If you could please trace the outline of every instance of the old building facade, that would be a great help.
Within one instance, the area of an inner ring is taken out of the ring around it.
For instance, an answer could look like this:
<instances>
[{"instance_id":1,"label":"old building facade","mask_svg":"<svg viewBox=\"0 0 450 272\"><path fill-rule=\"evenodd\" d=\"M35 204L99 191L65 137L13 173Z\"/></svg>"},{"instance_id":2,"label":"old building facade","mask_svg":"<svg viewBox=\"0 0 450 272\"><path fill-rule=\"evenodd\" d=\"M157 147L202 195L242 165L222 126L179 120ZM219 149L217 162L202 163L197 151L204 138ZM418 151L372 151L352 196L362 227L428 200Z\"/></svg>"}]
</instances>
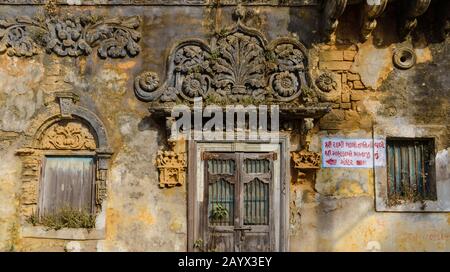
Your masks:
<instances>
[{"instance_id":1,"label":"old building facade","mask_svg":"<svg viewBox=\"0 0 450 272\"><path fill-rule=\"evenodd\" d=\"M0 4L0 251L450 251L450 169L449 165L450 101L449 1L444 0L254 0L110 0L7 0ZM218 125L227 118L232 107L231 122ZM205 134L211 126L215 128L213 136Z\"/></svg>"}]
</instances>

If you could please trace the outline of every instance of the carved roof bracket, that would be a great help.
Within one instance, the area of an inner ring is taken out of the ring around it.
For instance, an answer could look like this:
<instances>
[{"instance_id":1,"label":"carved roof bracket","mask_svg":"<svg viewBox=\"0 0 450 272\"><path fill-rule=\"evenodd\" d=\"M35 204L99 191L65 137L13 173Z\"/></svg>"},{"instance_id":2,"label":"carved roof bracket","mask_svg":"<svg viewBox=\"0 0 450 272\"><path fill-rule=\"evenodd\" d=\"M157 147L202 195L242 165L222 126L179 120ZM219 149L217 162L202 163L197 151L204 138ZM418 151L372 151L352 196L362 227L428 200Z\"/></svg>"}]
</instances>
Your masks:
<instances>
[{"instance_id":1,"label":"carved roof bracket","mask_svg":"<svg viewBox=\"0 0 450 272\"><path fill-rule=\"evenodd\" d=\"M326 41L334 40L334 34L337 28L339 21L338 22L339 17L343 14L347 5L347 0L326 0L328 1L323 1L322 12L323 15L322 28Z\"/></svg>"},{"instance_id":2,"label":"carved roof bracket","mask_svg":"<svg viewBox=\"0 0 450 272\"><path fill-rule=\"evenodd\" d=\"M417 25L417 17L423 15L427 10L432 0L404 0L400 4L401 16L399 16L398 29L399 33L402 38L407 38L416 27Z\"/></svg>"},{"instance_id":3,"label":"carved roof bracket","mask_svg":"<svg viewBox=\"0 0 450 272\"><path fill-rule=\"evenodd\" d=\"M363 2L362 14L361 19L362 17L361 28L361 38L364 42L365 41L369 38L372 32L376 27L377 23L376 19L382 15L382 14L385 10L387 6L388 0L380 0L379 4L375 5L369 1L367 1Z\"/></svg>"}]
</instances>

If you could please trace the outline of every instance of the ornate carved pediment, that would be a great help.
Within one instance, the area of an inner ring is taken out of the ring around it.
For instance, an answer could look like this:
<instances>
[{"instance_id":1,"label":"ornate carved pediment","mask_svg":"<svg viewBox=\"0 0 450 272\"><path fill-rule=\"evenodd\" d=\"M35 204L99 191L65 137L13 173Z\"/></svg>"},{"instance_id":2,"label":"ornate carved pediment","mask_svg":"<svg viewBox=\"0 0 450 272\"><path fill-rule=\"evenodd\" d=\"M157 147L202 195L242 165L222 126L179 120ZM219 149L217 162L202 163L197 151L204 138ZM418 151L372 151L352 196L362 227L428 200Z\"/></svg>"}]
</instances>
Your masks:
<instances>
[{"instance_id":1,"label":"ornate carved pediment","mask_svg":"<svg viewBox=\"0 0 450 272\"><path fill-rule=\"evenodd\" d=\"M183 100L192 101L197 97L202 97L206 100L210 99L219 102L241 102L276 101L281 102L292 101L302 95L302 88L308 88L307 71L308 66L306 50L301 43L296 40L289 38L278 39L268 44L264 37L257 30L249 28L238 22L236 26L220 33L208 43L198 40L191 40L183 42L176 46L169 57L169 67L165 82L160 86L157 74L150 72L146 72L137 77L135 86L136 94L139 98L145 101L173 102Z\"/></svg>"},{"instance_id":2,"label":"ornate carved pediment","mask_svg":"<svg viewBox=\"0 0 450 272\"><path fill-rule=\"evenodd\" d=\"M69 122L61 121L48 128L42 136L41 143L41 148L44 149L74 150L96 150L96 143L94 138L87 127L81 123L75 122Z\"/></svg>"},{"instance_id":3,"label":"ornate carved pediment","mask_svg":"<svg viewBox=\"0 0 450 272\"><path fill-rule=\"evenodd\" d=\"M173 151L159 151L157 155L156 162L157 167L159 171L159 184L161 188L168 187L173 187L179 185L183 185L185 181L186 159L185 153L177 153Z\"/></svg>"},{"instance_id":4,"label":"ornate carved pediment","mask_svg":"<svg viewBox=\"0 0 450 272\"><path fill-rule=\"evenodd\" d=\"M237 103L246 104L258 104L263 103L279 104L281 109L291 106L295 110L301 110L306 103L314 100L317 96L310 80L308 65L308 54L304 46L297 40L293 38L279 38L269 43L258 30L245 26L239 18L235 25L218 33L208 42L198 39L194 39L181 42L172 49L168 58L167 73L163 82L155 72L148 71L141 73L135 80L135 93L140 100L151 102L151 110L170 109L171 105L183 103L192 104L195 98L201 97L206 104L224 105Z\"/></svg>"},{"instance_id":5,"label":"ornate carved pediment","mask_svg":"<svg viewBox=\"0 0 450 272\"><path fill-rule=\"evenodd\" d=\"M122 58L128 56L132 57L137 55L140 51L140 47L137 43L142 35L137 30L140 23L139 17L122 17L106 18L88 15L68 16L49 16L42 18L32 18L25 16L14 18L9 18L0 20L0 53L6 53L10 56L27 57L33 56L43 49L48 53L52 53L61 56L67 56L74 57L90 54L96 46L98 54L101 58Z\"/></svg>"}]
</instances>

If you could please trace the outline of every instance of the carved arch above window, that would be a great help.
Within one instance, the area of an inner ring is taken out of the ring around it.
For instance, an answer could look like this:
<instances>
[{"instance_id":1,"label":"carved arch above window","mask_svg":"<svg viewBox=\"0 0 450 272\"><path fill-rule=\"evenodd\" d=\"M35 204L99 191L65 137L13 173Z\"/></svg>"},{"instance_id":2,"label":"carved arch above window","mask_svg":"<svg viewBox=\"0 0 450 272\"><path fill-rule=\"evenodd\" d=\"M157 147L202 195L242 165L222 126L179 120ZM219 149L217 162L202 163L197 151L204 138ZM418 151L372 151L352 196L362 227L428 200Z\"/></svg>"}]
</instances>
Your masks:
<instances>
[{"instance_id":1,"label":"carved arch above window","mask_svg":"<svg viewBox=\"0 0 450 272\"><path fill-rule=\"evenodd\" d=\"M36 211L39 195L39 181L41 173L41 164L45 155L54 154L66 156L83 154L87 154L95 159L95 199L96 205L100 208L106 196L106 185L109 160L112 153L109 146L105 128L100 119L93 113L87 109L75 104L77 96L69 92L56 93L55 97L57 102L45 108L42 112L38 114L34 121L26 132L26 143L16 153L22 160L22 176L21 215L27 217Z\"/></svg>"}]
</instances>

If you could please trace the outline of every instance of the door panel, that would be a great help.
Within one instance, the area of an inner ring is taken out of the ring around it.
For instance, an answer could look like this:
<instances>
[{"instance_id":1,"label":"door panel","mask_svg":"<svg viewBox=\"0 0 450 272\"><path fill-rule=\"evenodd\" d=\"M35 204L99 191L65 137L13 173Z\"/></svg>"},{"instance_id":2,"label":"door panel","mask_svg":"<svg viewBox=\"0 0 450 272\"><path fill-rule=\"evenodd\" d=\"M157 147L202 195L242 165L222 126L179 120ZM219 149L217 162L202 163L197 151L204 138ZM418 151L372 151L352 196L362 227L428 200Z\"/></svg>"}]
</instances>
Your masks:
<instances>
[{"instance_id":1,"label":"door panel","mask_svg":"<svg viewBox=\"0 0 450 272\"><path fill-rule=\"evenodd\" d=\"M206 206L203 213L204 240L209 251L270 251L273 243L273 218L272 214L273 184L273 153L222 153L204 152L202 156L205 161L205 177L208 186L205 191Z\"/></svg>"},{"instance_id":2,"label":"door panel","mask_svg":"<svg viewBox=\"0 0 450 272\"><path fill-rule=\"evenodd\" d=\"M203 209L203 216L204 240L208 251L235 251L236 237L234 230L236 213L237 208L235 202L238 193L236 183L237 178L236 163L236 159L233 154L225 153L207 153L204 158L206 162L205 173L207 184L205 187L205 197L207 205Z\"/></svg>"}]
</instances>

